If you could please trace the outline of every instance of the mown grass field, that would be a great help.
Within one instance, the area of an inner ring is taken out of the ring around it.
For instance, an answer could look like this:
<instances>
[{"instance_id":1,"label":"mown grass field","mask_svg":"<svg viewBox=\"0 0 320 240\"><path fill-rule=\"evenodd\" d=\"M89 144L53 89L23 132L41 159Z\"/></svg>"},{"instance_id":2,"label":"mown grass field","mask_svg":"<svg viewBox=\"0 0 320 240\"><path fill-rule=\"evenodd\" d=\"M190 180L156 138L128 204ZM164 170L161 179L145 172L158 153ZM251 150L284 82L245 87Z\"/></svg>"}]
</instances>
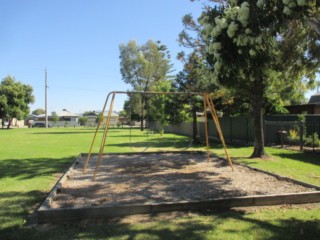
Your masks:
<instances>
[{"instance_id":1,"label":"mown grass field","mask_svg":"<svg viewBox=\"0 0 320 240\"><path fill-rule=\"evenodd\" d=\"M320 186L320 154L303 153L296 151L285 150L280 148L276 148L266 147L266 151L270 158L264 160L258 159L254 159L248 158L253 151L253 147L229 146L228 151L232 157L232 159L236 162L261 169L281 175L319 186ZM212 149L214 153L220 156L224 156L224 153L219 144Z\"/></svg>"},{"instance_id":2,"label":"mown grass field","mask_svg":"<svg viewBox=\"0 0 320 240\"><path fill-rule=\"evenodd\" d=\"M0 130L0 239L319 239L320 231L320 204L271 207L242 210L234 209L226 211L201 213L197 212L180 214L167 214L156 216L129 219L129 220L118 219L111 222L101 222L94 224L63 224L56 226L47 226L34 228L25 226L27 218L37 207L57 180L70 165L79 153L88 151L93 137L94 129L77 128L53 128L49 129L22 129ZM271 158L267 160L247 159L253 148L232 146L228 148L233 159L242 163L314 184L320 185L320 155L306 154L279 149L266 148ZM188 138L165 134L162 138L157 134L143 134L138 130L132 131L130 142L128 129L111 129L108 135L106 150L112 152L129 152L143 150L146 146L148 151L157 149L166 150L184 150L189 144ZM224 155L220 145L214 145L211 151L218 155ZM96 143L92 151L97 152L100 147ZM101 131L97 138L97 143L101 141Z\"/></svg>"}]
</instances>

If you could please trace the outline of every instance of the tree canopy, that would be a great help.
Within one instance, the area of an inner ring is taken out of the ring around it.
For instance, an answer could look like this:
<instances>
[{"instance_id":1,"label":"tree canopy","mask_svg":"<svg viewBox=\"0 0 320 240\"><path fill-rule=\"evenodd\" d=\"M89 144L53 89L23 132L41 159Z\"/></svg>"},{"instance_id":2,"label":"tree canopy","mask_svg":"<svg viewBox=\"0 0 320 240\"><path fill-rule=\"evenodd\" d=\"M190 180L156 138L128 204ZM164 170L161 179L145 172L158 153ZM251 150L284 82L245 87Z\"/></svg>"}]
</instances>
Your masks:
<instances>
[{"instance_id":1,"label":"tree canopy","mask_svg":"<svg viewBox=\"0 0 320 240\"><path fill-rule=\"evenodd\" d=\"M158 95L150 96L149 103L149 113L147 114L151 114L153 118L158 120L159 124L159 129L160 135L162 136L164 132L164 126L168 125L170 118L168 114L166 114L167 105L170 100L170 96L168 95L160 94L162 95ZM172 84L170 81L161 81L156 84L152 89L152 91L157 92L168 92L171 90Z\"/></svg>"},{"instance_id":2,"label":"tree canopy","mask_svg":"<svg viewBox=\"0 0 320 240\"><path fill-rule=\"evenodd\" d=\"M297 79L289 85L284 81L278 81L272 86L274 90L268 91L268 96L265 100L265 112L269 114L282 113L287 111L283 106L303 103L307 100L303 96L308 90L316 88L317 84L312 81L306 81L301 74L292 68L286 68L282 76L277 72L273 78L283 78L283 76L289 79ZM316 56L315 52L319 51L318 44L318 37L315 30L319 28L319 21L313 13L312 17L305 20L303 20L303 24L297 24L297 21L293 22L291 19L290 30L290 34L286 34L286 46L282 46L281 54L292 56L296 56L294 52L309 51L305 48L313 49L313 56ZM206 28L206 24L200 24L202 18L195 20L191 14L187 14L181 19L185 29L179 35L178 41L182 46L193 49L203 60L207 64L207 58L208 46L213 41L204 34ZM230 88L223 84L216 84L217 88L213 89L215 97L219 97L216 101L219 108L228 115L237 115L247 113L253 111L248 106L248 101L244 93L241 97ZM204 9L206 13L215 7L218 9L222 7L226 8L230 7L232 1L218 0L206 0L213 4L205 4ZM184 53L182 51L178 56L180 59L184 57ZM241 5L244 1L234 1ZM213 81L212 75L208 80ZM314 69L313 66L309 66L309 69ZM289 59L296 61L295 57ZM299 49L296 43L300 43ZM301 43L305 43L303 48ZM284 58L279 55L279 59ZM288 59L284 57L285 60L290 60ZM293 6L291 2L290 6Z\"/></svg>"},{"instance_id":3,"label":"tree canopy","mask_svg":"<svg viewBox=\"0 0 320 240\"><path fill-rule=\"evenodd\" d=\"M33 112L32 110L32 114L37 115L45 114L45 110L41 108L39 108L35 109Z\"/></svg>"},{"instance_id":4,"label":"tree canopy","mask_svg":"<svg viewBox=\"0 0 320 240\"><path fill-rule=\"evenodd\" d=\"M179 59L181 59L184 63L183 70L179 72L173 84L174 87L180 92L209 92L217 88L215 83L211 77L210 79L211 74L206 65L201 53L195 50L187 56L182 58L178 55ZM193 124L193 143L195 144L199 143L198 135L197 120L197 112L203 112L203 100L197 96L189 96L180 96L179 99L185 105L180 105L180 107L186 106L186 104L191 106L189 112L191 116ZM180 112L183 113L183 109L182 108Z\"/></svg>"},{"instance_id":5,"label":"tree canopy","mask_svg":"<svg viewBox=\"0 0 320 240\"><path fill-rule=\"evenodd\" d=\"M33 90L31 86L20 83L22 82L15 81L14 77L8 76L3 79L0 85L0 117L4 123L5 120L9 122L8 128L10 128L11 121L14 117L20 120L26 118L30 111L29 104L34 102Z\"/></svg>"},{"instance_id":6,"label":"tree canopy","mask_svg":"<svg viewBox=\"0 0 320 240\"><path fill-rule=\"evenodd\" d=\"M214 76L220 84L235 91L240 96L249 96L250 104L254 113L255 128L254 149L253 157L265 156L263 135L262 116L267 102L276 103L281 100L280 96L284 93L293 94L296 90L296 86L303 86L302 80L312 83L320 66L319 15L319 0L286 0L280 1L250 0L246 1L238 0L230 0L228 1L213 1L221 3L217 5L207 6L199 21L203 27L202 34L206 44L206 52L207 60L212 69Z\"/></svg>"},{"instance_id":7,"label":"tree canopy","mask_svg":"<svg viewBox=\"0 0 320 240\"><path fill-rule=\"evenodd\" d=\"M120 69L123 81L126 83L131 85L134 91L149 91L159 82L167 80L171 69L170 59L170 55L167 47L159 42L155 42L151 40L142 45L138 45L133 39L126 44L122 44L119 46L120 54ZM147 99L144 95L141 95L139 100L136 99L130 103L137 102L136 106L140 105L140 112L141 130L143 130L143 118L144 118ZM135 112L139 112L135 108Z\"/></svg>"},{"instance_id":8,"label":"tree canopy","mask_svg":"<svg viewBox=\"0 0 320 240\"><path fill-rule=\"evenodd\" d=\"M83 116L79 118L79 122L81 126L85 126L88 120L88 118L84 116Z\"/></svg>"},{"instance_id":9,"label":"tree canopy","mask_svg":"<svg viewBox=\"0 0 320 240\"><path fill-rule=\"evenodd\" d=\"M166 80L167 75L169 72L171 67L170 62L170 56L165 45L161 45L160 42L157 43L151 40L143 45L139 46L133 39L126 44L122 44L119 46L120 52L120 69L123 81L126 83L130 84L135 91L148 91L153 87L155 83L162 80Z\"/></svg>"}]
</instances>

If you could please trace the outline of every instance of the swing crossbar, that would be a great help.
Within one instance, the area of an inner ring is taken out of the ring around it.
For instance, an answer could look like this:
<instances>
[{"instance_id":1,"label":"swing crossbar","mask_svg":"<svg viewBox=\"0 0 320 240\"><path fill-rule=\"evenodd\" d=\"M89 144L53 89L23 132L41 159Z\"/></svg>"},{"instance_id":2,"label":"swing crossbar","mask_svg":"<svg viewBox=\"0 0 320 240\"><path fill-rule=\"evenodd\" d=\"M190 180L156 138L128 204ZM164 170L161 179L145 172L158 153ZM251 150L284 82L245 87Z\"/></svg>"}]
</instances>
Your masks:
<instances>
[{"instance_id":1,"label":"swing crossbar","mask_svg":"<svg viewBox=\"0 0 320 240\"><path fill-rule=\"evenodd\" d=\"M212 98L209 93L193 92L162 92L140 91L113 91L108 93L102 110L102 114L99 120L86 160L83 168L82 173L85 173L92 151L96 138L99 129L102 123L104 118L104 114L110 97L112 94L112 99L110 104L106 122L106 126L104 130L97 161L94 173L93 180L95 180L98 169L103 156L105 145L110 123L111 116L116 94L126 94L130 96L134 94L151 95L170 95L203 96L203 103L205 118L206 147L207 153L207 160L210 161L209 137L208 132L208 122L207 109L208 107L212 116L216 127L219 134L219 137L223 146L225 152L226 158L233 172L234 168L229 154L227 150L221 128Z\"/></svg>"}]
</instances>

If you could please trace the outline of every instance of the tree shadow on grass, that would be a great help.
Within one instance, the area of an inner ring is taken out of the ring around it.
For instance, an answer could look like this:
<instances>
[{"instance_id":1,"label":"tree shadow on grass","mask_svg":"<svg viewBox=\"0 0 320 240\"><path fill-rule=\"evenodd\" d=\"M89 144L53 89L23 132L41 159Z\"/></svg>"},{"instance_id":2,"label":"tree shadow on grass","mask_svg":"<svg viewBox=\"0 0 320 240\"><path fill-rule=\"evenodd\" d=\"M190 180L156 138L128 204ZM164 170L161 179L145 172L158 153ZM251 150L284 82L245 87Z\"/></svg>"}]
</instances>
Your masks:
<instances>
[{"instance_id":1,"label":"tree shadow on grass","mask_svg":"<svg viewBox=\"0 0 320 240\"><path fill-rule=\"evenodd\" d=\"M40 225L35 228L5 228L0 230L0 239L27 239L42 239L58 239L62 240L67 239L127 239L131 240L138 239L192 239L196 240L213 239L259 239L264 240L275 239L302 239L315 240L319 239L320 229L320 224L317 219L305 220L295 218L273 217L271 212L267 219L260 219L259 216L253 217L243 211L239 211L232 209L228 209L217 212L192 212L181 214L172 215L172 218L168 217L171 213L166 213L166 218L161 214L155 214L151 216L144 216L132 221L123 221L123 218L118 218L111 221L101 220L88 222L88 221L77 223L62 223L58 225Z\"/></svg>"},{"instance_id":2,"label":"tree shadow on grass","mask_svg":"<svg viewBox=\"0 0 320 240\"><path fill-rule=\"evenodd\" d=\"M58 132L60 131L51 132L47 131L41 132L35 132L29 134L40 135L60 135L77 134L91 134L93 135L95 131L94 130L90 131L78 131L78 129L74 131L64 131Z\"/></svg>"},{"instance_id":3,"label":"tree shadow on grass","mask_svg":"<svg viewBox=\"0 0 320 240\"><path fill-rule=\"evenodd\" d=\"M288 151L288 153L284 152L278 153L274 153L271 155L276 156L282 158L288 158L293 160L296 161L312 164L319 166L320 166L320 159L318 154L309 153L305 153Z\"/></svg>"},{"instance_id":4,"label":"tree shadow on grass","mask_svg":"<svg viewBox=\"0 0 320 240\"><path fill-rule=\"evenodd\" d=\"M146 141L137 141L137 139L134 140L136 141L131 142L128 140L127 142L117 143L109 143L107 140L106 147L128 148L150 148L154 149L156 148L160 150L162 149L166 149L168 148L178 150L182 150L190 148L190 147L200 149L204 149L206 145L194 145L190 139L182 139L168 138L162 137L164 138L148 139L144 140Z\"/></svg>"},{"instance_id":5,"label":"tree shadow on grass","mask_svg":"<svg viewBox=\"0 0 320 240\"><path fill-rule=\"evenodd\" d=\"M222 145L220 140L210 140L211 145L212 143L213 148L219 149L223 148L223 145ZM248 148L249 147L241 144L232 143L234 144L227 144L228 147L234 149Z\"/></svg>"},{"instance_id":6,"label":"tree shadow on grass","mask_svg":"<svg viewBox=\"0 0 320 240\"><path fill-rule=\"evenodd\" d=\"M131 223L120 218L109 221L103 221L72 223L62 223L58 225L42 225L35 229L31 227L23 227L23 221L32 211L36 209L38 205L44 198L47 193L39 191L17 192L11 191L9 192L0 193L0 239L106 239L110 238L119 239L193 239L201 240L208 239L259 239L263 240L272 239L306 239L311 240L319 238L320 231L319 214L319 208L310 213L308 218L288 218L279 214L274 216L273 211L269 211L270 216L265 219L259 217L259 214L253 215L247 214L246 212L232 209L222 210L218 212L196 212L183 214L169 219L157 218L161 214L156 214L149 216L147 221L134 221ZM64 168L70 159L60 159L61 163L53 164L48 162L60 161L58 159L29 159L30 163L23 162L20 169L7 175L7 177L19 174L23 174L23 169L34 162L38 168L32 167L33 171L27 174L27 177L32 178L36 174L46 174L51 175L53 170L61 172L60 170ZM44 173L49 164L51 170ZM17 160L7 160L8 162ZM150 184L153 184L150 178ZM205 184L214 184L208 182ZM167 212L165 216L170 215Z\"/></svg>"},{"instance_id":7,"label":"tree shadow on grass","mask_svg":"<svg viewBox=\"0 0 320 240\"><path fill-rule=\"evenodd\" d=\"M93 225L80 227L81 234L79 232L67 237L77 238L81 235L86 239L109 238L141 239L193 239L197 240L212 239L259 239L263 240L276 239L303 239L314 240L318 239L320 231L320 223L316 220L304 220L292 218L288 219L278 219L270 217L267 221L261 220L258 218L252 218L243 212L230 209L218 212L204 213L191 213L179 219L167 220L162 220L155 222L146 222L144 227L143 223L137 226L119 221L96 226ZM71 228L80 229L76 225ZM243 228L244 224L248 227ZM78 230L70 230L75 232Z\"/></svg>"},{"instance_id":8,"label":"tree shadow on grass","mask_svg":"<svg viewBox=\"0 0 320 240\"><path fill-rule=\"evenodd\" d=\"M0 180L6 178L15 178L19 180L23 180L36 178L41 175L52 176L53 174L60 173L64 172L71 164L75 157L71 157L67 158L41 158L19 159L5 159L0 161Z\"/></svg>"},{"instance_id":9,"label":"tree shadow on grass","mask_svg":"<svg viewBox=\"0 0 320 240\"><path fill-rule=\"evenodd\" d=\"M28 217L39 205L45 198L48 193L36 190L28 191L28 189L24 189L20 191L16 191L13 187L8 191L0 190L0 239L34 239L32 233L30 238L28 236L30 229L26 229L22 227ZM11 182L10 178L16 178L12 181L17 185L19 181L29 180L32 179L37 186L37 181L41 181L40 176L46 176L51 177L55 174L61 175L70 165L74 158L70 158L52 159L53 158L43 159L6 159L0 161L0 181L5 184L5 181L9 179L8 184L12 183ZM43 235L40 239L47 239ZM35 234L36 237L39 234Z\"/></svg>"},{"instance_id":10,"label":"tree shadow on grass","mask_svg":"<svg viewBox=\"0 0 320 240\"><path fill-rule=\"evenodd\" d=\"M22 227L28 220L32 213L40 204L45 198L48 193L40 191L35 190L26 192L20 192L12 190L14 191L4 192L0 193L0 239L33 239L26 237L29 235L24 235L28 232Z\"/></svg>"},{"instance_id":11,"label":"tree shadow on grass","mask_svg":"<svg viewBox=\"0 0 320 240\"><path fill-rule=\"evenodd\" d=\"M74 129L70 128L61 128L60 127L61 131L54 131L45 129L41 129L44 131L34 132L33 132L29 134L42 135L54 135L81 134L92 134L92 137L96 131L96 129L94 128L89 128L91 129L85 128L81 129L77 128ZM119 128L112 128L108 130L110 134L116 134L121 133L117 136L111 136L114 137L125 137L131 135L124 130ZM142 137L148 135L146 134L132 134L132 138L133 136L138 137ZM105 129L104 128L100 128L98 131L98 133L103 133Z\"/></svg>"},{"instance_id":12,"label":"tree shadow on grass","mask_svg":"<svg viewBox=\"0 0 320 240\"><path fill-rule=\"evenodd\" d=\"M47 193L45 192L35 190L26 192L18 191L14 191L14 188L13 191L5 192L0 193L0 204L1 202L0 209L0 226L6 225L8 223L7 219L14 219L19 217L26 219L33 211L36 207L40 206L40 202L45 199Z\"/></svg>"}]
</instances>

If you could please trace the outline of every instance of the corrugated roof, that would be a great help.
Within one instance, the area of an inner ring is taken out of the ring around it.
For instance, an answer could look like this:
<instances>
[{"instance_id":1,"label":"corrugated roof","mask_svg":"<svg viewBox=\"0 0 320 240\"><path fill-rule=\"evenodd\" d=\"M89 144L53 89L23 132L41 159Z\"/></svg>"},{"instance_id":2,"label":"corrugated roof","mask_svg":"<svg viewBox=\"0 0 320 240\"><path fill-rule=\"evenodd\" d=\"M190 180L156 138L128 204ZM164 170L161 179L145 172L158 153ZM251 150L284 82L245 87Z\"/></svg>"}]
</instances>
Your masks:
<instances>
[{"instance_id":1,"label":"corrugated roof","mask_svg":"<svg viewBox=\"0 0 320 240\"><path fill-rule=\"evenodd\" d=\"M111 116L118 116L120 115L114 112L113 113L112 111ZM107 116L109 111L110 110L106 110L104 113L104 116ZM94 112L96 115L97 116L102 112L100 111L96 111Z\"/></svg>"},{"instance_id":2,"label":"corrugated roof","mask_svg":"<svg viewBox=\"0 0 320 240\"><path fill-rule=\"evenodd\" d=\"M62 111L56 112L56 114L60 117L78 117L79 115L66 110L64 110Z\"/></svg>"},{"instance_id":3,"label":"corrugated roof","mask_svg":"<svg viewBox=\"0 0 320 240\"><path fill-rule=\"evenodd\" d=\"M57 116L62 117L79 117L79 115L71 112L70 111L66 111L65 110L57 112L53 112L52 113L52 114L48 114L48 116L52 116L53 113L55 113ZM45 117L45 114L40 114L42 115L38 115L37 117Z\"/></svg>"}]
</instances>

